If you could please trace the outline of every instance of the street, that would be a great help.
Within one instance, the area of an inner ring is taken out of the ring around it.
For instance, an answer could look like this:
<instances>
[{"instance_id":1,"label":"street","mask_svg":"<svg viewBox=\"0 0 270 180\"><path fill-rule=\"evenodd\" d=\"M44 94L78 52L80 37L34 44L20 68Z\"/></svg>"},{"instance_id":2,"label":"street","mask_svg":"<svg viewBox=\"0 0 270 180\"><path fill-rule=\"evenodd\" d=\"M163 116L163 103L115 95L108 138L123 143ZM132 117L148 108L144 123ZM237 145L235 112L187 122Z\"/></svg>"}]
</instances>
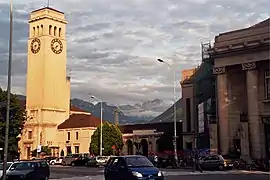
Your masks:
<instances>
[{"instance_id":1,"label":"street","mask_svg":"<svg viewBox=\"0 0 270 180\"><path fill-rule=\"evenodd\" d=\"M204 171L203 173L197 172L194 173L189 170L179 169L163 169L164 174L165 176L165 180L179 180L180 178L184 180L217 180L215 179L224 180L270 180L270 174L266 172L261 172L253 171L255 172L243 171L238 171L234 170L230 171ZM103 168L80 167L58 166L51 166L51 175L50 179L55 180L93 180L104 180L103 173Z\"/></svg>"}]
</instances>

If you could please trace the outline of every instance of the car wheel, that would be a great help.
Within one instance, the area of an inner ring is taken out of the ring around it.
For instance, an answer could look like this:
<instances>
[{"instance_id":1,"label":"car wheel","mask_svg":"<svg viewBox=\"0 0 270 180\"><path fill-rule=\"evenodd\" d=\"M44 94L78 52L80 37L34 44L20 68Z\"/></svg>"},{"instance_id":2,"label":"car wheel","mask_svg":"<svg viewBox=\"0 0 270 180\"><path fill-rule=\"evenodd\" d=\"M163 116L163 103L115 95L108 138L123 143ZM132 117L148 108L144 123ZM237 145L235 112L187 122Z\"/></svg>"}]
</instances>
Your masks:
<instances>
[{"instance_id":1,"label":"car wheel","mask_svg":"<svg viewBox=\"0 0 270 180\"><path fill-rule=\"evenodd\" d=\"M66 166L66 163L64 162L61 163L63 164L61 165Z\"/></svg>"},{"instance_id":2,"label":"car wheel","mask_svg":"<svg viewBox=\"0 0 270 180\"><path fill-rule=\"evenodd\" d=\"M88 163L86 161L85 166L88 167Z\"/></svg>"},{"instance_id":3,"label":"car wheel","mask_svg":"<svg viewBox=\"0 0 270 180\"><path fill-rule=\"evenodd\" d=\"M218 169L221 171L225 170L224 169L224 166L223 165L219 165Z\"/></svg>"},{"instance_id":4,"label":"car wheel","mask_svg":"<svg viewBox=\"0 0 270 180\"><path fill-rule=\"evenodd\" d=\"M49 180L49 177L45 177L44 180Z\"/></svg>"},{"instance_id":5,"label":"car wheel","mask_svg":"<svg viewBox=\"0 0 270 180\"><path fill-rule=\"evenodd\" d=\"M51 165L55 165L55 162L52 162Z\"/></svg>"},{"instance_id":6,"label":"car wheel","mask_svg":"<svg viewBox=\"0 0 270 180\"><path fill-rule=\"evenodd\" d=\"M71 166L75 166L75 163L73 162L72 161Z\"/></svg>"}]
</instances>

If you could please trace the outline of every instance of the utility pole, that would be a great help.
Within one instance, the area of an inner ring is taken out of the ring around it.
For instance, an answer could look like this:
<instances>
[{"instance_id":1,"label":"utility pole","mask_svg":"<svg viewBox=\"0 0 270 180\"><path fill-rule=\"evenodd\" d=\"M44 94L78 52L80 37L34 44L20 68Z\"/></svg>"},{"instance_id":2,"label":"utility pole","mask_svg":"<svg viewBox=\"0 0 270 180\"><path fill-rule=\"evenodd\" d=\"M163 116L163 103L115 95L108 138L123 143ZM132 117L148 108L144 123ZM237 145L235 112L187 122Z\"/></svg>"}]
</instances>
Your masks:
<instances>
[{"instance_id":1,"label":"utility pole","mask_svg":"<svg viewBox=\"0 0 270 180\"><path fill-rule=\"evenodd\" d=\"M12 59L12 46L13 28L13 21L12 10L13 6L12 0L10 0L10 31L9 48L9 53L8 70L8 77L7 94L7 102L6 115L6 119L5 136L5 140L4 153L3 170L2 180L6 180L6 172L8 151L9 133L9 127L10 109L10 103L11 85L11 77Z\"/></svg>"}]
</instances>

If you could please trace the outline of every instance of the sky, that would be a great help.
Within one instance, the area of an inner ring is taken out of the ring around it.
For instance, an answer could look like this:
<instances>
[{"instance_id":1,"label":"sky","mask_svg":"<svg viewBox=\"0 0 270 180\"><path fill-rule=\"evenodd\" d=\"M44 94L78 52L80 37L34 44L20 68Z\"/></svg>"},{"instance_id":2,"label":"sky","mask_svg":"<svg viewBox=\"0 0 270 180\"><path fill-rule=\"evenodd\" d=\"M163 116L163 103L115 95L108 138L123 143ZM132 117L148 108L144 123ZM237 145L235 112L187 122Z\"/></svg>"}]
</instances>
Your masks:
<instances>
[{"instance_id":1,"label":"sky","mask_svg":"<svg viewBox=\"0 0 270 180\"><path fill-rule=\"evenodd\" d=\"M67 64L71 72L71 98L78 98L90 101L88 94L90 93L102 100L115 105L130 104L153 100L157 98L162 100L169 105L173 99L173 72L176 71L177 83L176 95L180 99L181 93L179 82L182 70L198 66L201 61L201 42L213 42L215 36L223 32L247 27L269 18L270 0L264 0L135 0L63 0L59 1L51 0L50 6L65 13L68 22L67 29ZM13 0L14 8L13 64L12 71L12 93L25 94L27 56L28 23L29 12L47 5L47 0ZM9 0L0 0L0 87L6 88L7 80L7 74L9 27ZM171 69L166 64L158 62L156 58L160 58L171 65Z\"/></svg>"}]
</instances>

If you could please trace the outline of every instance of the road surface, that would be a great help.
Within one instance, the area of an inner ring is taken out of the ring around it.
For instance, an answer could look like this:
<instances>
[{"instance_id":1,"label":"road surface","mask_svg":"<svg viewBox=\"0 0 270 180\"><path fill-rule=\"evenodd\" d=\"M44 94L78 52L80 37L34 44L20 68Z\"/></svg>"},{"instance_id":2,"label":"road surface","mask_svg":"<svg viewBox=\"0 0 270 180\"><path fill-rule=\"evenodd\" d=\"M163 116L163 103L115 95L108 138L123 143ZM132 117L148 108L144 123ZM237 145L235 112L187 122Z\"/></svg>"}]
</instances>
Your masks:
<instances>
[{"instance_id":1,"label":"road surface","mask_svg":"<svg viewBox=\"0 0 270 180\"><path fill-rule=\"evenodd\" d=\"M266 172L261 172L253 171L255 172L243 171L238 171L234 170L230 171L204 171L203 173L197 172L193 173L189 170L175 169L163 169L165 180L179 180L181 176L181 180L237 180L270 180L270 174ZM102 168L81 167L77 167L51 166L51 175L50 179L53 180L104 180L103 172Z\"/></svg>"}]
</instances>

